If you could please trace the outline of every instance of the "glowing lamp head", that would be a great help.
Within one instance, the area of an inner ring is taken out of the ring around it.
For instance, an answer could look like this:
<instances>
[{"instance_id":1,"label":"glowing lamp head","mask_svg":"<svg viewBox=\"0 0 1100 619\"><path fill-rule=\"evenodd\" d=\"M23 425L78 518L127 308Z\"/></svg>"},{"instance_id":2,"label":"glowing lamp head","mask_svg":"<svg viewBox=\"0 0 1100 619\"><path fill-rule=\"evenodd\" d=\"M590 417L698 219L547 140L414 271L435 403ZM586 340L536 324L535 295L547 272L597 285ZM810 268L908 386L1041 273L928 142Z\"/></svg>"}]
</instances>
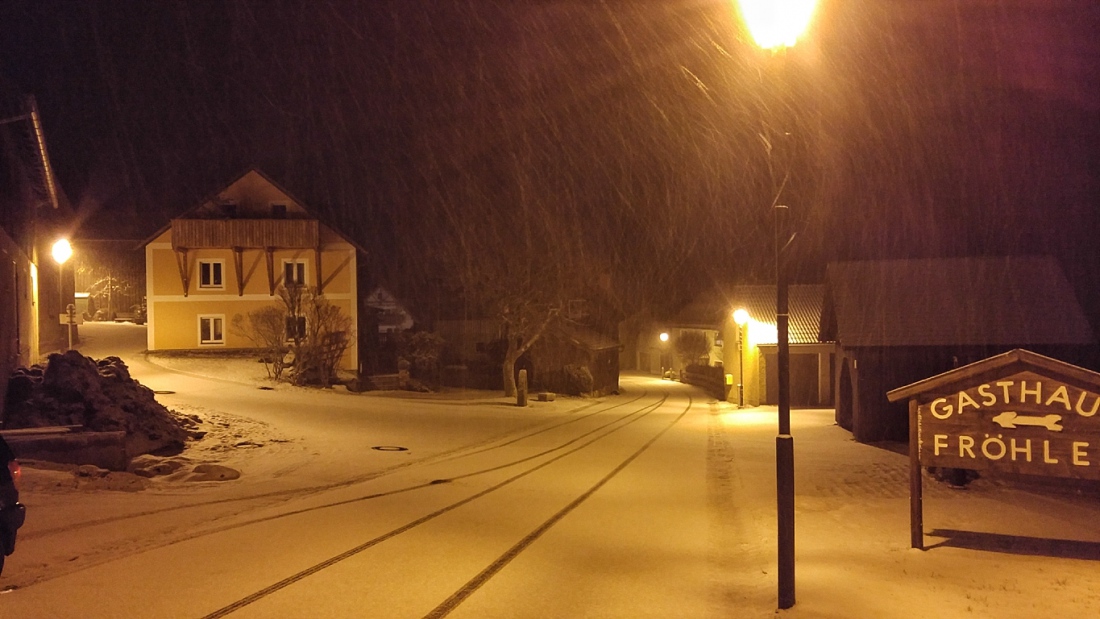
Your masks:
<instances>
[{"instance_id":1,"label":"glowing lamp head","mask_svg":"<svg viewBox=\"0 0 1100 619\"><path fill-rule=\"evenodd\" d=\"M738 326L744 326L748 322L749 318L749 314L745 309L741 308L733 312L733 318L735 322Z\"/></svg>"},{"instance_id":2,"label":"glowing lamp head","mask_svg":"<svg viewBox=\"0 0 1100 619\"><path fill-rule=\"evenodd\" d=\"M795 45L798 39L807 29L816 8L816 0L737 0L743 18L757 44L764 49L777 50Z\"/></svg>"},{"instance_id":3,"label":"glowing lamp head","mask_svg":"<svg viewBox=\"0 0 1100 619\"><path fill-rule=\"evenodd\" d=\"M73 252L70 243L67 239L60 239L53 244L52 251L52 258L59 264L63 264L71 257Z\"/></svg>"},{"instance_id":4,"label":"glowing lamp head","mask_svg":"<svg viewBox=\"0 0 1100 619\"><path fill-rule=\"evenodd\" d=\"M661 342L667 342L669 339L669 335L667 332L664 332L660 333L659 338Z\"/></svg>"}]
</instances>

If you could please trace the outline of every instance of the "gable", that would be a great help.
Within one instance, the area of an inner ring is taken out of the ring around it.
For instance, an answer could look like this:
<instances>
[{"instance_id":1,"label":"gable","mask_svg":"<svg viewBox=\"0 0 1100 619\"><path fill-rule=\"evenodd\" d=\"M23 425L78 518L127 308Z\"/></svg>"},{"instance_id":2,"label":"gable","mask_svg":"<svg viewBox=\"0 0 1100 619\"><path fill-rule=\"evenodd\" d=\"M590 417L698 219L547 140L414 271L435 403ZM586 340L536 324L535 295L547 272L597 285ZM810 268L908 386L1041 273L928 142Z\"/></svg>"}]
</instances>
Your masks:
<instances>
[{"instance_id":1,"label":"gable","mask_svg":"<svg viewBox=\"0 0 1100 619\"><path fill-rule=\"evenodd\" d=\"M300 218L310 216L304 206L271 180L255 169L251 169L229 185L206 200L185 216L196 218L215 218L228 217L261 219L280 216L272 209L281 204L285 209L285 217Z\"/></svg>"},{"instance_id":2,"label":"gable","mask_svg":"<svg viewBox=\"0 0 1100 619\"><path fill-rule=\"evenodd\" d=\"M1087 345L1094 342L1093 333L1070 285L1056 261L1050 257L985 257L979 258L923 259L832 263L827 267L825 304L821 322L821 336L851 347L978 345L1017 346L1042 345Z\"/></svg>"}]
</instances>

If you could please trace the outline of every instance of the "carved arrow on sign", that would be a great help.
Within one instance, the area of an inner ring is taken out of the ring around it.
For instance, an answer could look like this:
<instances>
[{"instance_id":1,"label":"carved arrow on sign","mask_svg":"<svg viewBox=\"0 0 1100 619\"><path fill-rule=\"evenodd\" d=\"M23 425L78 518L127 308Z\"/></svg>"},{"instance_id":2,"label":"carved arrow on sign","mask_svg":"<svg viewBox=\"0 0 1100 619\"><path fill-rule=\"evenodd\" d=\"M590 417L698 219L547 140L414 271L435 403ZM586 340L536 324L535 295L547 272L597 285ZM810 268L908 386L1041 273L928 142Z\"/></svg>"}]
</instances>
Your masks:
<instances>
[{"instance_id":1,"label":"carved arrow on sign","mask_svg":"<svg viewBox=\"0 0 1100 619\"><path fill-rule=\"evenodd\" d=\"M1037 426L1044 427L1050 431L1059 432L1063 430L1060 424L1062 417L1061 415L1051 414L1043 416L1021 416L1014 412L1001 412L991 420L1006 429L1013 429L1019 426Z\"/></svg>"}]
</instances>

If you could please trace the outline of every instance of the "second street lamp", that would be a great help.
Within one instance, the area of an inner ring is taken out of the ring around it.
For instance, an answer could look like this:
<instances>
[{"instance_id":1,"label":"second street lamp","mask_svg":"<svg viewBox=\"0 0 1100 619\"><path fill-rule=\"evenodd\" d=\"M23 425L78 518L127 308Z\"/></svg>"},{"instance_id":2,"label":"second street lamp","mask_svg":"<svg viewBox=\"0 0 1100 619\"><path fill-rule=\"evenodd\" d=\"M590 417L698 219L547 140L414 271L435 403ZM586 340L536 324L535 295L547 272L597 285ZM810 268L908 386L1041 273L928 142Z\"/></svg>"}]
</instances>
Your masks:
<instances>
[{"instance_id":1,"label":"second street lamp","mask_svg":"<svg viewBox=\"0 0 1100 619\"><path fill-rule=\"evenodd\" d=\"M793 438L790 433L789 336L787 261L790 237L787 227L787 206L775 206L776 246L776 274L778 361L778 434L776 438L777 517L778 557L778 605L781 610L795 605L794 564L794 471ZM741 14L757 45L775 55L781 55L788 47L792 47L806 30L814 14L817 0L738 0Z\"/></svg>"},{"instance_id":2,"label":"second street lamp","mask_svg":"<svg viewBox=\"0 0 1100 619\"><path fill-rule=\"evenodd\" d=\"M745 404L744 393L744 384L745 326L749 319L749 314L745 309L739 308L733 314L733 318L738 327L738 356L739 378L738 391L739 389L739 408L744 408Z\"/></svg>"},{"instance_id":3,"label":"second street lamp","mask_svg":"<svg viewBox=\"0 0 1100 619\"><path fill-rule=\"evenodd\" d=\"M59 319L64 317L67 314L64 299L64 281L63 277L64 269L64 264L71 258L73 251L70 243L67 239L63 238L54 243L51 250L52 256L58 265L59 313ZM71 313L67 322L68 336L68 350L72 350L72 329L73 321Z\"/></svg>"}]
</instances>

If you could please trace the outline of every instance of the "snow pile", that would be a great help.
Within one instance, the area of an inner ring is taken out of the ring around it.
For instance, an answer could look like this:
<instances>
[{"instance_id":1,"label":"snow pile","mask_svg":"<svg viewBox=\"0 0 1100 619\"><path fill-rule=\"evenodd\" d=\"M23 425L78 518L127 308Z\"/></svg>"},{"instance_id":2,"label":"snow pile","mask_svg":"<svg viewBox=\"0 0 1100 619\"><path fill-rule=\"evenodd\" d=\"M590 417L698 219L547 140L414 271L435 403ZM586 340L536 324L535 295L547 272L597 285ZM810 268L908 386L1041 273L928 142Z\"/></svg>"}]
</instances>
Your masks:
<instances>
[{"instance_id":1,"label":"snow pile","mask_svg":"<svg viewBox=\"0 0 1100 619\"><path fill-rule=\"evenodd\" d=\"M45 366L37 365L16 370L12 373L5 405L5 429L54 426L78 425L89 431L125 431L125 452L132 455L150 453L177 453L183 450L193 420L177 415L156 401L152 391L131 378L126 364L117 357L108 357L98 362L71 349L63 354L50 354Z\"/></svg>"}]
</instances>

